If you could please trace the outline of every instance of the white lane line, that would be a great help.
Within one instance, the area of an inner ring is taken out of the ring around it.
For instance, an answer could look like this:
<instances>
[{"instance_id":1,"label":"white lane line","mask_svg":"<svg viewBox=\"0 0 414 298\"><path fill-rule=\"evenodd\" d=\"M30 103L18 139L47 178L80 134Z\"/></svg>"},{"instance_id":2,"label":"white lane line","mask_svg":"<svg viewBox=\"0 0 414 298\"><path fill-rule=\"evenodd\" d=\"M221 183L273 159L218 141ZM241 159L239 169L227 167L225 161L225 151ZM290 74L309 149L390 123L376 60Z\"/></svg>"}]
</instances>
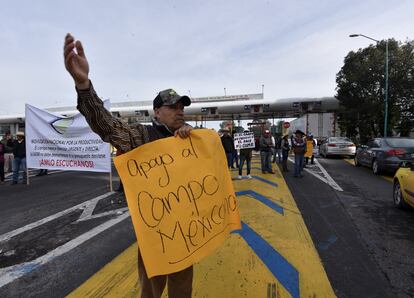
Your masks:
<instances>
[{"instance_id":1,"label":"white lane line","mask_svg":"<svg viewBox=\"0 0 414 298\"><path fill-rule=\"evenodd\" d=\"M66 253L90 239L102 232L108 229L118 223L122 221L130 216L129 211L120 216L104 223L87 232L57 248L42 256L32 261L0 269L0 288L30 272L36 269L54 259Z\"/></svg>"},{"instance_id":2,"label":"white lane line","mask_svg":"<svg viewBox=\"0 0 414 298\"><path fill-rule=\"evenodd\" d=\"M93 215L90 215L87 217L80 218L76 221L79 222L88 220L102 217L114 214L118 214L119 215L123 213L128 210L128 207L123 207L125 208L121 208L105 212Z\"/></svg>"},{"instance_id":3,"label":"white lane line","mask_svg":"<svg viewBox=\"0 0 414 298\"><path fill-rule=\"evenodd\" d=\"M316 158L315 161L315 162L324 175L326 179L328 184L333 188L338 191L340 191L342 192L343 190L336 182L328 173L324 168L319 162ZM308 172L310 172L309 170Z\"/></svg>"},{"instance_id":4,"label":"white lane line","mask_svg":"<svg viewBox=\"0 0 414 298\"><path fill-rule=\"evenodd\" d=\"M314 161L316 165L322 174L323 175L320 175L309 169L305 168L303 170L309 173L315 177L319 179L330 186L334 189L342 192L343 190L328 173L324 168L319 162L317 159L314 159ZM294 162L295 161L291 158L288 158L293 164Z\"/></svg>"},{"instance_id":5,"label":"white lane line","mask_svg":"<svg viewBox=\"0 0 414 298\"><path fill-rule=\"evenodd\" d=\"M39 226L71 212L77 209L84 208L90 204L92 202L96 202L109 196L115 193L116 192L109 192L102 195L87 201L81 203L68 209L62 211L32 223L17 229L9 232L2 235L0 235L0 242L6 241L13 237L26 231L30 230Z\"/></svg>"},{"instance_id":6,"label":"white lane line","mask_svg":"<svg viewBox=\"0 0 414 298\"><path fill-rule=\"evenodd\" d=\"M84 210L77 221L82 221L87 218L89 218L91 217L94 210L96 206L99 201L95 200L96 201L91 201L87 202L87 203Z\"/></svg>"}]
</instances>

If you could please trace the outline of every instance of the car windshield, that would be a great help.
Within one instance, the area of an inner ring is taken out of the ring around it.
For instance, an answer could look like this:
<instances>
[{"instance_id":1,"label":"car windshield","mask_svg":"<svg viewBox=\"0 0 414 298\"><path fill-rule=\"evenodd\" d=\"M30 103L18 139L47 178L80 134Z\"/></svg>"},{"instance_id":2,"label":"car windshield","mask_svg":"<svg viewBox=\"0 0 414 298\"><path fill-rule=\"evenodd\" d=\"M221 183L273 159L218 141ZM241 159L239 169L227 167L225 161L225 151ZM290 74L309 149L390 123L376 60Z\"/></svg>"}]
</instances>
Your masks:
<instances>
[{"instance_id":1,"label":"car windshield","mask_svg":"<svg viewBox=\"0 0 414 298\"><path fill-rule=\"evenodd\" d=\"M387 142L389 146L394 147L414 147L414 139L408 138L389 138L391 139L386 139L386 143Z\"/></svg>"},{"instance_id":2,"label":"car windshield","mask_svg":"<svg viewBox=\"0 0 414 298\"><path fill-rule=\"evenodd\" d=\"M349 138L341 137L333 137L335 138L331 138L330 137L329 142L333 143L346 142L352 142Z\"/></svg>"}]
</instances>

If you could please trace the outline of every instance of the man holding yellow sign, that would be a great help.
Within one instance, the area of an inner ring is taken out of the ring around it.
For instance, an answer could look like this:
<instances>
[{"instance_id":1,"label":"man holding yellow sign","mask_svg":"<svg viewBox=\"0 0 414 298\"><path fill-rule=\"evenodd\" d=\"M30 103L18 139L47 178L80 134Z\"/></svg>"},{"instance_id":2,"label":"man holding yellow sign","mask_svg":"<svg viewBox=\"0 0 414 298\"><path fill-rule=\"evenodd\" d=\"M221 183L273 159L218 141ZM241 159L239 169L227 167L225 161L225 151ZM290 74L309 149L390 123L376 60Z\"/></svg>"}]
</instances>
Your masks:
<instances>
[{"instance_id":1,"label":"man holding yellow sign","mask_svg":"<svg viewBox=\"0 0 414 298\"><path fill-rule=\"evenodd\" d=\"M168 280L168 297L191 297L192 290L193 264L211 253L222 244L230 231L241 228L239 215L230 175L226 167L224 151L217 133L207 130L192 131L192 128L184 123L184 106L188 106L192 103L188 96L180 96L171 88L160 92L153 101L155 117L152 126L139 124L129 125L113 117L104 107L89 79L89 66L81 43L68 34L65 39L64 51L65 67L74 79L78 96L78 109L85 117L93 131L105 141L125 153L114 160L123 183L139 246L138 269L142 293L142 297L160 297ZM182 138L169 138L178 135Z\"/></svg>"}]
</instances>

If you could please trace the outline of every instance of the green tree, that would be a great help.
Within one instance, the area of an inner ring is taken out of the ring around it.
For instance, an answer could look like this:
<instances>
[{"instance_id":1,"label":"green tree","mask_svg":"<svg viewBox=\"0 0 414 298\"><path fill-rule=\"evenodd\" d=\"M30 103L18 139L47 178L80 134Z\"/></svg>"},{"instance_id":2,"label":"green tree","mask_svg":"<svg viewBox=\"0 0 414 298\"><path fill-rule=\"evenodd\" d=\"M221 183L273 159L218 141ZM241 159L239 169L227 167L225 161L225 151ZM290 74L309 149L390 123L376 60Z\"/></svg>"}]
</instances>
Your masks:
<instances>
[{"instance_id":1,"label":"green tree","mask_svg":"<svg viewBox=\"0 0 414 298\"><path fill-rule=\"evenodd\" d=\"M384 124L385 46L385 40L376 45L372 45L356 52L351 51L344 59L344 65L336 76L337 88L336 96L340 104L338 115L338 122L341 130L347 136L363 142L370 138L383 135ZM395 132L406 136L414 127L414 87L413 82L414 60L414 41L408 41L403 44L393 40L389 40L389 64L388 121L389 135Z\"/></svg>"}]
</instances>

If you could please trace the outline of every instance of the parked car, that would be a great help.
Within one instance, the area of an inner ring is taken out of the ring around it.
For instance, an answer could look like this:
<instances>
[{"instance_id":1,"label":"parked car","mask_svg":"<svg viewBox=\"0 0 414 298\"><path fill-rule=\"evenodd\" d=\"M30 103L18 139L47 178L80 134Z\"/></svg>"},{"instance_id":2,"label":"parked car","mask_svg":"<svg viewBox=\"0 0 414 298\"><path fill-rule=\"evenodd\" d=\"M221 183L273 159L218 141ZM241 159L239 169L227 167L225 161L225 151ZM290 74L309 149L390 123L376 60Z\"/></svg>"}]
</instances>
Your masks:
<instances>
[{"instance_id":1,"label":"parked car","mask_svg":"<svg viewBox=\"0 0 414 298\"><path fill-rule=\"evenodd\" d=\"M395 173L403 162L414 162L414 138L377 138L370 141L365 145L358 147L355 157L355 165L357 166L364 165L372 168L373 173L378 175L385 171Z\"/></svg>"},{"instance_id":2,"label":"parked car","mask_svg":"<svg viewBox=\"0 0 414 298\"><path fill-rule=\"evenodd\" d=\"M330 137L320 145L320 152L319 152L323 157L334 156L334 155L339 156L350 156L354 157L356 152L356 147L354 143L348 138L344 137Z\"/></svg>"},{"instance_id":3,"label":"parked car","mask_svg":"<svg viewBox=\"0 0 414 298\"><path fill-rule=\"evenodd\" d=\"M403 164L396 173L394 177L393 197L395 206L398 208L402 209L410 206L414 208L414 163L409 163L407 164Z\"/></svg>"}]
</instances>

